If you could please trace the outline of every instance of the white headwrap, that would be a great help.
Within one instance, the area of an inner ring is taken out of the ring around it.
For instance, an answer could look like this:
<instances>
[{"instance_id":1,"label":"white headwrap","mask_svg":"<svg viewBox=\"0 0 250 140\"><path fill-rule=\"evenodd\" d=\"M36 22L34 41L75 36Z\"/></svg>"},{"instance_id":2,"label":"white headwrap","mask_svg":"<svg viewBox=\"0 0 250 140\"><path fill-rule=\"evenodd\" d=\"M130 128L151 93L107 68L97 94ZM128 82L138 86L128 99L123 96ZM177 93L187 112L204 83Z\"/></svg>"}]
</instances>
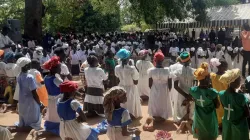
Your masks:
<instances>
[{"instance_id":1,"label":"white headwrap","mask_svg":"<svg viewBox=\"0 0 250 140\"><path fill-rule=\"evenodd\" d=\"M225 46L222 46L221 50L222 48L222 51L225 51Z\"/></svg>"},{"instance_id":2,"label":"white headwrap","mask_svg":"<svg viewBox=\"0 0 250 140\"><path fill-rule=\"evenodd\" d=\"M239 48L237 47L235 47L233 51L233 53L238 53Z\"/></svg>"},{"instance_id":3,"label":"white headwrap","mask_svg":"<svg viewBox=\"0 0 250 140\"><path fill-rule=\"evenodd\" d=\"M229 51L233 51L233 48L230 46L228 46L227 49Z\"/></svg>"},{"instance_id":4,"label":"white headwrap","mask_svg":"<svg viewBox=\"0 0 250 140\"><path fill-rule=\"evenodd\" d=\"M29 58L25 57L22 57L18 59L16 63L17 63L17 65L21 68L27 65L27 64L31 63L31 60Z\"/></svg>"},{"instance_id":5,"label":"white headwrap","mask_svg":"<svg viewBox=\"0 0 250 140\"><path fill-rule=\"evenodd\" d=\"M195 50L194 46L193 48L192 46L191 51L194 52Z\"/></svg>"},{"instance_id":6,"label":"white headwrap","mask_svg":"<svg viewBox=\"0 0 250 140\"><path fill-rule=\"evenodd\" d=\"M222 64L220 63L218 58L212 58L210 61L210 65L213 67L217 67L218 66Z\"/></svg>"}]
</instances>

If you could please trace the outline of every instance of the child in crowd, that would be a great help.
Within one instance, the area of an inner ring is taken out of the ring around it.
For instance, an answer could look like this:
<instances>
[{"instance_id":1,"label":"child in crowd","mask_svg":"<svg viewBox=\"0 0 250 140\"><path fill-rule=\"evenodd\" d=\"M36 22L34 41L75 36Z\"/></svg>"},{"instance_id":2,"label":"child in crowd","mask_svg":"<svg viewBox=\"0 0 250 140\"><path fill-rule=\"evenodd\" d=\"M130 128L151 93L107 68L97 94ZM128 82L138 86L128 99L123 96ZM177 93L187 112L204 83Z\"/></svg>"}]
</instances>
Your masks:
<instances>
[{"instance_id":1,"label":"child in crowd","mask_svg":"<svg viewBox=\"0 0 250 140\"><path fill-rule=\"evenodd\" d=\"M211 59L211 62L210 62L212 66L217 68L218 69L217 73L211 73L210 76L212 85L212 89L213 88L219 92L227 89L228 85L224 83L220 82L220 80L219 80L221 77L225 72L228 68L228 65L225 59L220 59L215 58ZM222 121L222 117L224 113L224 111L222 105L220 104L219 108L216 109L217 117L219 126L221 129Z\"/></svg>"},{"instance_id":2,"label":"child in crowd","mask_svg":"<svg viewBox=\"0 0 250 140\"><path fill-rule=\"evenodd\" d=\"M221 77L219 82L229 85L227 89L225 91L221 91L219 94L222 105L224 109L224 114L222 124L223 129L222 130L222 139L225 140L237 140L235 139L242 140L248 140L249 138L249 133L247 119L250 115L249 109L247 104L248 102L247 98L242 93L238 93L236 90L240 87L241 83L241 74L240 69L234 69L226 71Z\"/></svg>"},{"instance_id":3,"label":"child in crowd","mask_svg":"<svg viewBox=\"0 0 250 140\"><path fill-rule=\"evenodd\" d=\"M195 102L195 106L194 119L192 130L193 130L194 137L198 138L198 140L215 140L218 136L218 123L216 113L216 107L219 107L218 92L210 87L210 76L208 70L208 63L204 62L201 65L194 73L195 78L199 81L199 86L192 87L190 90L190 94L193 98Z\"/></svg>"},{"instance_id":4,"label":"child in crowd","mask_svg":"<svg viewBox=\"0 0 250 140\"><path fill-rule=\"evenodd\" d=\"M151 68L155 66L151 63L152 62L146 60L146 58L149 52L146 50L141 50L139 53L140 58L141 59L136 62L136 68L138 69L139 73L138 88L140 97L141 96L146 96L148 97L150 93L150 89L148 85L149 85L148 80L149 79L148 76L147 71Z\"/></svg>"},{"instance_id":5,"label":"child in crowd","mask_svg":"<svg viewBox=\"0 0 250 140\"><path fill-rule=\"evenodd\" d=\"M67 139L74 140L97 140L98 138L98 131L94 129L90 129L92 128L87 125L81 123L86 122L86 118L81 106L81 105L78 101L74 99L78 86L77 84L71 81L67 81L60 84L60 91L63 95L63 97L58 99L57 107L57 111L60 118L61 118L60 125L60 136L63 140ZM76 113L80 115L77 117Z\"/></svg>"},{"instance_id":6,"label":"child in crowd","mask_svg":"<svg viewBox=\"0 0 250 140\"><path fill-rule=\"evenodd\" d=\"M224 48L221 44L217 44L216 47L215 58L219 59L224 58L225 58L224 55L225 46Z\"/></svg>"},{"instance_id":7,"label":"child in crowd","mask_svg":"<svg viewBox=\"0 0 250 140\"><path fill-rule=\"evenodd\" d=\"M48 105L48 95L47 90L44 84L44 81L41 74L38 70L39 68L40 70L40 64L38 60L34 59L31 62L31 68L29 72L29 74L31 74L35 79L37 87L37 93L41 102L42 102L45 107L49 106Z\"/></svg>"},{"instance_id":8,"label":"child in crowd","mask_svg":"<svg viewBox=\"0 0 250 140\"><path fill-rule=\"evenodd\" d=\"M127 101L127 94L125 90L123 88L119 87L112 87L107 93L104 99L104 103L103 103L105 111L105 115L108 121L107 135L110 140L130 140L132 139L132 135L134 134L137 136L139 136L141 132L139 129L134 128L129 129L128 126L128 125L132 123L129 112L127 109L121 107L120 105L126 103Z\"/></svg>"}]
</instances>

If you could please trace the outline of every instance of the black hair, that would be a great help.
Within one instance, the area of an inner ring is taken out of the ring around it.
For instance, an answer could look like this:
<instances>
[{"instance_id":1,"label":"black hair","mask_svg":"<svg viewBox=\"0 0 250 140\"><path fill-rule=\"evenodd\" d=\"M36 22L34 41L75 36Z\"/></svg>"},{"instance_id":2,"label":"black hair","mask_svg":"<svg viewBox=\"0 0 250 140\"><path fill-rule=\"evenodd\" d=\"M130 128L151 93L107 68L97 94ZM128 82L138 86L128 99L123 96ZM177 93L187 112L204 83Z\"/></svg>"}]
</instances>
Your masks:
<instances>
[{"instance_id":1,"label":"black hair","mask_svg":"<svg viewBox=\"0 0 250 140\"><path fill-rule=\"evenodd\" d=\"M65 53L63 48L62 47L58 47L54 50L54 54L56 54L58 56L61 54Z\"/></svg>"},{"instance_id":2,"label":"black hair","mask_svg":"<svg viewBox=\"0 0 250 140\"><path fill-rule=\"evenodd\" d=\"M219 59L220 64L221 62L220 66L225 66L229 64L227 62L224 58L220 58L222 59Z\"/></svg>"},{"instance_id":3,"label":"black hair","mask_svg":"<svg viewBox=\"0 0 250 140\"><path fill-rule=\"evenodd\" d=\"M248 23L244 23L243 26L244 30L249 31L250 31L250 27Z\"/></svg>"},{"instance_id":4,"label":"black hair","mask_svg":"<svg viewBox=\"0 0 250 140\"><path fill-rule=\"evenodd\" d=\"M88 64L92 67L94 67L95 62L97 61L98 63L98 57L97 59L96 55L90 54L87 58L87 60Z\"/></svg>"}]
</instances>

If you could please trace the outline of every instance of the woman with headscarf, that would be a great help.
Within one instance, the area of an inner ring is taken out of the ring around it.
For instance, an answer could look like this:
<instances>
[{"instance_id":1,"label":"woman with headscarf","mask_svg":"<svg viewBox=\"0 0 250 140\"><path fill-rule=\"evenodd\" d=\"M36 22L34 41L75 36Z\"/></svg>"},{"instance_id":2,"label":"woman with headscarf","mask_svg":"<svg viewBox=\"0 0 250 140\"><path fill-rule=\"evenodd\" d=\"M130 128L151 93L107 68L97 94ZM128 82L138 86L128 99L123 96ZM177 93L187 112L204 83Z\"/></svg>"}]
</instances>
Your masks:
<instances>
[{"instance_id":1,"label":"woman with headscarf","mask_svg":"<svg viewBox=\"0 0 250 140\"><path fill-rule=\"evenodd\" d=\"M136 67L139 72L139 76L138 85L139 95L142 96L149 96L150 90L149 86L148 85L148 78L149 80L147 72L150 68L154 67L154 66L150 61L146 60L146 58L149 52L147 51L149 50L141 50L139 53L140 61L139 59L136 63Z\"/></svg>"},{"instance_id":2,"label":"woman with headscarf","mask_svg":"<svg viewBox=\"0 0 250 140\"><path fill-rule=\"evenodd\" d=\"M154 56L154 60L156 64L157 65L153 68L150 68L148 71L149 83L149 87L151 90L150 89L149 100L148 111L149 115L153 117L158 120L166 120L170 117L172 117L172 109L169 91L172 85L172 82L170 78L170 72L169 68L164 68L163 66L164 56L162 52L156 52Z\"/></svg>"},{"instance_id":3,"label":"woman with headscarf","mask_svg":"<svg viewBox=\"0 0 250 140\"><path fill-rule=\"evenodd\" d=\"M60 58L56 56L54 56L48 61L44 63L43 68L50 71L49 73L44 79L45 86L47 90L48 94L48 106L46 110L45 120L44 127L46 131L54 134L59 136L59 129L60 119L57 112L57 108L56 104L58 100L58 99L62 97L59 86L63 81L63 80L58 77L56 77L56 74L61 72L61 69Z\"/></svg>"},{"instance_id":4,"label":"woman with headscarf","mask_svg":"<svg viewBox=\"0 0 250 140\"><path fill-rule=\"evenodd\" d=\"M10 130L11 132L20 131L24 132L22 131L28 132L32 129L39 130L41 129L41 119L40 108L43 106L40 101L36 91L36 84L33 76L27 73L30 68L30 66L31 60L25 57L21 57L23 58L18 59L17 64L21 69L21 72L17 80L20 88L19 91L19 123L15 124L18 126L15 128L11 128L10 126Z\"/></svg>"},{"instance_id":5,"label":"woman with headscarf","mask_svg":"<svg viewBox=\"0 0 250 140\"><path fill-rule=\"evenodd\" d=\"M128 110L122 107L121 108L121 104L126 103L127 101L128 94L126 92L123 88L117 86L110 89L105 96L104 99L103 105L105 110L105 116L109 125L108 124L107 131L107 135L110 140L132 140L132 135L134 134L137 136L139 136L141 132L140 131L139 129L133 128L128 128L128 125L132 123L132 121Z\"/></svg>"},{"instance_id":6,"label":"woman with headscarf","mask_svg":"<svg viewBox=\"0 0 250 140\"><path fill-rule=\"evenodd\" d=\"M191 88L189 92L193 98L195 103L194 115L192 131L194 136L200 140L215 140L218 136L218 123L216 113L216 107L220 107L219 106L218 94L216 90L212 88L210 88L210 76L208 70L208 63L204 62L201 65L194 73L195 78L199 81L199 85Z\"/></svg>"},{"instance_id":7,"label":"woman with headscarf","mask_svg":"<svg viewBox=\"0 0 250 140\"><path fill-rule=\"evenodd\" d=\"M210 60L210 65L217 69L217 73L211 73L210 76L212 85L212 89L213 88L219 92L227 89L228 85L219 81L220 78L225 72L228 68L228 65L225 59L220 59L214 58ZM222 121L222 117L224 113L222 105L220 104L219 108L216 109L217 117L219 126L221 129Z\"/></svg>"},{"instance_id":8,"label":"woman with headscarf","mask_svg":"<svg viewBox=\"0 0 250 140\"><path fill-rule=\"evenodd\" d=\"M244 95L243 93L238 93L236 90L240 87L241 83L241 74L240 69L233 69L225 72L220 78L220 82L221 82L230 86L224 91L221 91L219 94L222 105L224 109L224 114L222 122L222 128L223 126L222 133L222 139L225 140L248 140L249 138L249 133L247 119L250 115L248 105L248 100Z\"/></svg>"},{"instance_id":9,"label":"woman with headscarf","mask_svg":"<svg viewBox=\"0 0 250 140\"><path fill-rule=\"evenodd\" d=\"M174 103L174 115L177 115L175 116L174 116L177 121L180 121L187 113L188 108L186 105L190 100L191 96L189 94L189 90L194 84L195 78L193 74L195 70L195 69L190 66L190 54L187 52L182 52L178 58L178 61L184 66L180 67L174 71L171 71L174 81L174 86L175 90L180 94L176 96L178 97L177 98ZM191 110L190 113L191 114L193 113L193 106L191 106L190 109ZM190 115L191 116L192 118L192 115Z\"/></svg>"},{"instance_id":10,"label":"woman with headscarf","mask_svg":"<svg viewBox=\"0 0 250 140\"><path fill-rule=\"evenodd\" d=\"M235 68L242 69L243 61L243 50L242 52L243 48L241 48L235 47L233 51L234 57L233 64L233 68Z\"/></svg>"},{"instance_id":11,"label":"woman with headscarf","mask_svg":"<svg viewBox=\"0 0 250 140\"><path fill-rule=\"evenodd\" d=\"M99 68L98 59L95 55L91 54L90 54L87 59L87 60L89 67L85 68L84 71L85 76L87 85L87 89L86 95L84 101L84 111L86 111L88 112L88 116L97 115L104 117L103 99L104 99L103 95L104 91L104 87L103 82L107 80L108 78L103 69Z\"/></svg>"},{"instance_id":12,"label":"woman with headscarf","mask_svg":"<svg viewBox=\"0 0 250 140\"><path fill-rule=\"evenodd\" d=\"M140 100L140 96L139 95L137 86L139 77L139 74L135 67L128 64L131 53L127 50L125 49L121 49L117 52L116 56L121 60L122 64L116 66L115 69L115 74L117 78L118 76L120 83L119 81L119 86L123 87L126 91L128 93L127 95L128 101L122 105L124 108L128 109L132 116L133 117L137 118L142 116Z\"/></svg>"}]
</instances>

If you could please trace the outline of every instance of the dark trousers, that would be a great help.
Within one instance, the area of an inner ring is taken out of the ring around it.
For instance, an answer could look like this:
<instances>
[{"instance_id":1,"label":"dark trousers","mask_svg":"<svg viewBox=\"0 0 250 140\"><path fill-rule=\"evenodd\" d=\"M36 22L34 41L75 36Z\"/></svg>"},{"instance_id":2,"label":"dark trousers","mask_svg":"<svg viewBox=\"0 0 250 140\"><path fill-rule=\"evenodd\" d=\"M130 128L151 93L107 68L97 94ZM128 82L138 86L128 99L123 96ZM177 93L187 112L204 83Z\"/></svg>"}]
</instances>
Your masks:
<instances>
[{"instance_id":1,"label":"dark trousers","mask_svg":"<svg viewBox=\"0 0 250 140\"><path fill-rule=\"evenodd\" d=\"M243 58L242 71L242 76L245 77L246 77L245 72L246 74L246 68L247 62L249 67L250 67L250 51L243 51ZM250 69L248 69L248 75L250 75Z\"/></svg>"}]
</instances>

